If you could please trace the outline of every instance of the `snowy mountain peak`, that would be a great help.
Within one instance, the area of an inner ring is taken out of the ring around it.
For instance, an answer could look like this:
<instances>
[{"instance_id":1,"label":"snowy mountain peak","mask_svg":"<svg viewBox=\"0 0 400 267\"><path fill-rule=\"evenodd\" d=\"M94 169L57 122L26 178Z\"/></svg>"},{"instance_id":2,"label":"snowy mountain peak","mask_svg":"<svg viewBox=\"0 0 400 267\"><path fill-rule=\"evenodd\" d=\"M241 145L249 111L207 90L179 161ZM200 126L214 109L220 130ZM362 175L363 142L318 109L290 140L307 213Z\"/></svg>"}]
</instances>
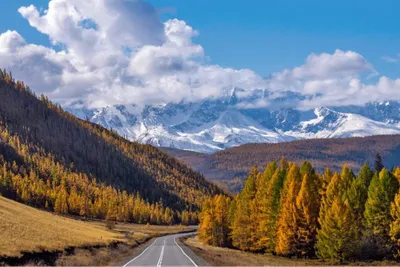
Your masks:
<instances>
[{"instance_id":1,"label":"snowy mountain peak","mask_svg":"<svg viewBox=\"0 0 400 267\"><path fill-rule=\"evenodd\" d=\"M264 98L265 91L261 90L255 91L250 95L246 95L243 89L237 88L232 88L227 101L223 99L206 100L199 103L185 103L150 106L141 109L135 106L117 106L94 110L82 108L78 109L69 109L69 111L84 119L88 117L91 121L113 129L129 139L162 147L170 147L201 152L210 153L223 149L247 143L270 143L309 138L324 138L362 136L381 134L400 134L400 102L388 101L377 103L370 103L364 106L326 107L321 107L304 111L291 108L274 108L274 106L257 108L243 108L241 103ZM274 103L282 103L294 101L301 96L288 90L274 99Z\"/></svg>"}]
</instances>

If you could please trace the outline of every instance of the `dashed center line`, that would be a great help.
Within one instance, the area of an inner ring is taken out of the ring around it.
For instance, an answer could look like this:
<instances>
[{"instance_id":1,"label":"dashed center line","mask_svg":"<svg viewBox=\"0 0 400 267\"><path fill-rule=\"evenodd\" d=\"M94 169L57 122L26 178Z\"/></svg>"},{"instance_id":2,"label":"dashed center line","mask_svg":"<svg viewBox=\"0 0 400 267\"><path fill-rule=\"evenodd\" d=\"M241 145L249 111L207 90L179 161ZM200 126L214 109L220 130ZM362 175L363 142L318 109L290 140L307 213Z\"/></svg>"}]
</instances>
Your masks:
<instances>
[{"instance_id":1,"label":"dashed center line","mask_svg":"<svg viewBox=\"0 0 400 267\"><path fill-rule=\"evenodd\" d=\"M164 239L163 246L161 250L160 257L157 264L157 267L161 267L164 254L165 245L166 243L166 239Z\"/></svg>"}]
</instances>

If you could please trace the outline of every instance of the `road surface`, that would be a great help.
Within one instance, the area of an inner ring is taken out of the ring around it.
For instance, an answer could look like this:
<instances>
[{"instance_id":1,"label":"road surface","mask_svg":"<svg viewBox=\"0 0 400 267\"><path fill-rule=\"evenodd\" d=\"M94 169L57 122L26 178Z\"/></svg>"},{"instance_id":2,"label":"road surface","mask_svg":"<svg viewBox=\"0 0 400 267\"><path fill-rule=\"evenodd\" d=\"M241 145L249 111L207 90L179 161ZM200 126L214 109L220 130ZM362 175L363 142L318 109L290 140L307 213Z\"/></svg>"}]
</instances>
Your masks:
<instances>
[{"instance_id":1,"label":"road surface","mask_svg":"<svg viewBox=\"0 0 400 267\"><path fill-rule=\"evenodd\" d=\"M177 239L184 236L188 235L192 235L194 233L190 233L186 234L179 234L166 236L158 238L152 243L140 254L125 264L123 267L136 266L154 266L158 267L165 266L163 267L172 266L183 266L198 267L194 261L190 258L178 243Z\"/></svg>"}]
</instances>

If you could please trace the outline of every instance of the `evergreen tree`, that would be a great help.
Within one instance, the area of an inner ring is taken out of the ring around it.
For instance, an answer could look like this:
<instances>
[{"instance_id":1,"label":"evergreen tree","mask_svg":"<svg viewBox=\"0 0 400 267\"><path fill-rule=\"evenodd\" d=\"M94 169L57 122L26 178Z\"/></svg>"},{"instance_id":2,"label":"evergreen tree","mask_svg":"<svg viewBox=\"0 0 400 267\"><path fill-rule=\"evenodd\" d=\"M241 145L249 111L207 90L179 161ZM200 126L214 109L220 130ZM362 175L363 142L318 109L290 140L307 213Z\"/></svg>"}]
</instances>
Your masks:
<instances>
[{"instance_id":1,"label":"evergreen tree","mask_svg":"<svg viewBox=\"0 0 400 267\"><path fill-rule=\"evenodd\" d=\"M286 172L288 169L289 167L289 163L283 156L280 161L279 166L281 171Z\"/></svg>"},{"instance_id":2,"label":"evergreen tree","mask_svg":"<svg viewBox=\"0 0 400 267\"><path fill-rule=\"evenodd\" d=\"M215 221L216 233L216 245L222 247L229 246L228 241L230 233L228 218L228 212L230 204L230 198L226 197L222 195L219 195L214 198L215 205L214 203L215 209L215 217L216 223Z\"/></svg>"},{"instance_id":3,"label":"evergreen tree","mask_svg":"<svg viewBox=\"0 0 400 267\"><path fill-rule=\"evenodd\" d=\"M382 172L381 171L384 167L381 155L378 153L376 154L375 163L375 171L378 173Z\"/></svg>"},{"instance_id":4,"label":"evergreen tree","mask_svg":"<svg viewBox=\"0 0 400 267\"><path fill-rule=\"evenodd\" d=\"M263 176L264 179L259 182L262 182L262 185L261 184L257 187L262 187L260 186L264 185L271 179L275 172L278 168L277 162L275 161L273 161L268 164L264 171Z\"/></svg>"},{"instance_id":5,"label":"evergreen tree","mask_svg":"<svg viewBox=\"0 0 400 267\"><path fill-rule=\"evenodd\" d=\"M361 235L363 228L363 221L365 208L365 204L367 200L368 196L368 190L369 186L374 174L367 164L365 163L359 171L358 178L353 181L349 190L349 201L352 207L357 223Z\"/></svg>"},{"instance_id":6,"label":"evergreen tree","mask_svg":"<svg viewBox=\"0 0 400 267\"><path fill-rule=\"evenodd\" d=\"M352 184L355 180L356 178L354 174L350 168L349 169L347 165L344 165L342 170L341 177L341 182L339 183L340 187L340 190L346 198L349 194L349 189L350 189Z\"/></svg>"},{"instance_id":7,"label":"evergreen tree","mask_svg":"<svg viewBox=\"0 0 400 267\"><path fill-rule=\"evenodd\" d=\"M321 175L321 195L324 195L327 188L333 176L333 175L332 171L328 168L327 167L324 171L323 175Z\"/></svg>"},{"instance_id":8,"label":"evergreen tree","mask_svg":"<svg viewBox=\"0 0 400 267\"><path fill-rule=\"evenodd\" d=\"M276 233L277 221L279 211L280 197L286 170L284 169L277 168L271 178L263 187L259 188L256 195L255 202L257 206L256 219L258 223L258 226L255 233L256 234L257 250L266 251L270 251L274 250L275 246Z\"/></svg>"},{"instance_id":9,"label":"evergreen tree","mask_svg":"<svg viewBox=\"0 0 400 267\"><path fill-rule=\"evenodd\" d=\"M228 215L228 220L230 227L232 227L235 217L236 209L238 198L238 196L234 196L236 197L231 201L229 208Z\"/></svg>"},{"instance_id":10,"label":"evergreen tree","mask_svg":"<svg viewBox=\"0 0 400 267\"><path fill-rule=\"evenodd\" d=\"M304 176L299 193L296 199L296 213L298 229L297 234L297 242L296 255L303 257L307 257L309 258L315 255L314 247L316 242L316 235L319 211L320 206L319 195L319 189L318 185L316 181L311 179L311 177L307 172Z\"/></svg>"},{"instance_id":11,"label":"evergreen tree","mask_svg":"<svg viewBox=\"0 0 400 267\"><path fill-rule=\"evenodd\" d=\"M358 250L357 242L356 241L358 237L358 230L354 213L349 202L349 190L355 178L351 170L345 165L343 168L341 176L335 172L328 186L322 201L318 220L321 228L317 230L317 242L316 247L318 256L322 258L336 258L342 260L354 255ZM346 242L352 246L348 247L343 242Z\"/></svg>"},{"instance_id":12,"label":"evergreen tree","mask_svg":"<svg viewBox=\"0 0 400 267\"><path fill-rule=\"evenodd\" d=\"M343 196L338 194L343 194L340 189L340 183L341 177L338 173L334 173L329 184L328 185L325 192L324 193L322 198L318 221L319 221L320 226L322 222L321 220L326 216L326 213L330 208L332 204L335 197L335 196L339 195L341 197Z\"/></svg>"},{"instance_id":13,"label":"evergreen tree","mask_svg":"<svg viewBox=\"0 0 400 267\"><path fill-rule=\"evenodd\" d=\"M232 232L231 236L233 245L238 248L242 250L249 251L253 247L252 240L254 237L254 233L251 226L256 223L251 221L252 212L251 212L254 207L253 202L256 192L256 185L255 180L258 174L256 167L253 167L242 191L240 194L236 203L236 209L234 221L232 227Z\"/></svg>"},{"instance_id":14,"label":"evergreen tree","mask_svg":"<svg viewBox=\"0 0 400 267\"><path fill-rule=\"evenodd\" d=\"M343 201L343 198L338 196L333 199L332 204L326 212L324 217L321 220L321 228L318 232L317 252L319 257L326 259L336 259L342 261L355 256L358 252L358 231L356 222L348 200Z\"/></svg>"},{"instance_id":15,"label":"evergreen tree","mask_svg":"<svg viewBox=\"0 0 400 267\"><path fill-rule=\"evenodd\" d=\"M396 167L393 173L393 174L397 179L400 184L400 167L397 167L397 169Z\"/></svg>"},{"instance_id":16,"label":"evergreen tree","mask_svg":"<svg viewBox=\"0 0 400 267\"><path fill-rule=\"evenodd\" d=\"M57 195L55 202L54 212L61 214L66 214L68 213L67 192L64 190L60 190L60 191Z\"/></svg>"},{"instance_id":17,"label":"evergreen tree","mask_svg":"<svg viewBox=\"0 0 400 267\"><path fill-rule=\"evenodd\" d=\"M393 254L396 259L400 258L400 190L399 192L395 197L394 201L392 202L391 207L390 214L391 212L392 221L390 225L390 236L392 241L394 245L393 250Z\"/></svg>"},{"instance_id":18,"label":"evergreen tree","mask_svg":"<svg viewBox=\"0 0 400 267\"><path fill-rule=\"evenodd\" d=\"M268 223L270 219L268 212L269 203L272 197L269 185L271 184L271 180L279 170L276 162L274 161L268 164L263 174L258 181L257 188L254 201L252 202L251 219L252 222L257 224L252 232L252 246L251 250L256 251L261 251L265 248L264 244L266 239L269 238L265 235L265 231L267 231Z\"/></svg>"},{"instance_id":19,"label":"evergreen tree","mask_svg":"<svg viewBox=\"0 0 400 267\"><path fill-rule=\"evenodd\" d=\"M297 242L296 237L298 229L296 214L296 206L295 204L298 193L300 189L301 180L301 176L299 168L294 164L289 171L285 186L283 190L284 194L282 199L282 203L280 211L280 214L276 236L276 245L275 250L278 255L291 256L296 255L296 250Z\"/></svg>"},{"instance_id":20,"label":"evergreen tree","mask_svg":"<svg viewBox=\"0 0 400 267\"><path fill-rule=\"evenodd\" d=\"M311 176L313 176L315 173L315 171L312 166L310 162L306 161L302 164L302 165L300 169L300 173L303 178L305 174L307 174Z\"/></svg>"},{"instance_id":21,"label":"evergreen tree","mask_svg":"<svg viewBox=\"0 0 400 267\"><path fill-rule=\"evenodd\" d=\"M198 231L199 235L199 239L203 242L207 244L212 245L214 244L215 237L214 236L214 230L213 219L214 217L212 203L211 199L207 199L203 204L199 219L200 219L200 222Z\"/></svg>"},{"instance_id":22,"label":"evergreen tree","mask_svg":"<svg viewBox=\"0 0 400 267\"><path fill-rule=\"evenodd\" d=\"M370 184L368 191L368 198L365 207L364 217L365 217L366 238L364 242L364 253L374 258L381 258L387 256L391 248L389 233L391 221L390 210L391 203L394 199L395 195L398 190L398 180L387 170L383 168L379 174L375 174Z\"/></svg>"},{"instance_id":23,"label":"evergreen tree","mask_svg":"<svg viewBox=\"0 0 400 267\"><path fill-rule=\"evenodd\" d=\"M230 198L222 195L218 195L211 199L206 200L203 206L201 214L200 213L199 238L205 243L211 245L218 246L222 247L230 245L230 241L229 237L230 231L228 219L228 215L230 204Z\"/></svg>"},{"instance_id":24,"label":"evergreen tree","mask_svg":"<svg viewBox=\"0 0 400 267\"><path fill-rule=\"evenodd\" d=\"M396 178L392 176L390 172L386 169L382 169L379 175L375 175L372 180L368 190L368 197L365 208L365 212L366 226L371 229L373 233L386 235L388 232L390 221L390 207L391 203L394 199L396 193L398 189L398 182Z\"/></svg>"}]
</instances>

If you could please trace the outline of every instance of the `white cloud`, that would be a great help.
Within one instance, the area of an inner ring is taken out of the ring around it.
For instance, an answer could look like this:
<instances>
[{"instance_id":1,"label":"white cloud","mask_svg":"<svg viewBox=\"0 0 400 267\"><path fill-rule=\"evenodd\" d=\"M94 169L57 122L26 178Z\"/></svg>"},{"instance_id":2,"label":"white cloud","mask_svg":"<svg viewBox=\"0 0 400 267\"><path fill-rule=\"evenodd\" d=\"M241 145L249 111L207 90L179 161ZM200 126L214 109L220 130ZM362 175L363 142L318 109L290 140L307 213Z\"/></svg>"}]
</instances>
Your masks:
<instances>
[{"instance_id":1,"label":"white cloud","mask_svg":"<svg viewBox=\"0 0 400 267\"><path fill-rule=\"evenodd\" d=\"M360 80L355 78L344 82L337 81L327 86L329 90L314 99L302 101L299 106L299 108L306 109L312 108L318 106L332 106L355 105L363 105L368 102L394 100L400 100L400 79L393 80L382 75L376 83L372 84L363 84Z\"/></svg>"},{"instance_id":2,"label":"white cloud","mask_svg":"<svg viewBox=\"0 0 400 267\"><path fill-rule=\"evenodd\" d=\"M140 104L153 104L168 101L196 100L211 97L218 97L234 86L239 86L250 90L254 87L263 87L267 83L251 70L236 70L223 68L216 65L204 65L204 52L202 46L192 43L192 38L198 35L198 32L184 22L176 19L161 23L156 9L147 2L140 0L89 0L85 1L75 0L51 0L47 10L41 13L35 6L21 7L18 12L28 20L29 24L40 32L49 36L52 44L62 48L60 53L53 48L26 44L22 37L16 32L12 34L6 33L0 36L0 65L15 72L15 77L23 80L37 92L44 92L53 99L66 105L79 99L91 106L98 106L133 103ZM37 65L30 69L30 65ZM24 58L23 62L19 59Z\"/></svg>"},{"instance_id":3,"label":"white cloud","mask_svg":"<svg viewBox=\"0 0 400 267\"><path fill-rule=\"evenodd\" d=\"M273 74L270 79L265 79L248 69L239 70L207 64L205 52L201 45L196 44L193 40L199 33L183 21L176 19L161 22L157 11L150 3L140 0L50 0L47 11L41 12L34 6L22 7L18 10L31 26L48 36L55 48L29 44L16 31L9 31L0 35L0 66L11 70L16 78L23 80L39 93L43 92L56 101L66 105L79 100L90 106L101 106L119 104L154 104L187 100L192 101L229 94L232 87L243 88L245 93L250 93L254 90L268 88L274 96L280 92L290 90L307 95L316 95L312 99L295 104L303 108L320 105L345 104L362 104L366 102L383 98L400 99L399 90L399 81L381 77L377 83L368 85L361 82L361 75L377 75L377 71L363 56L353 51L336 50L333 54L311 54L302 66ZM269 99L257 101L256 106L270 104Z\"/></svg>"},{"instance_id":4,"label":"white cloud","mask_svg":"<svg viewBox=\"0 0 400 267\"><path fill-rule=\"evenodd\" d=\"M323 53L318 55L314 54L309 55L304 65L291 69L286 69L279 73L275 73L273 76L273 80L288 82L312 80L319 79L317 80L328 79L339 79L357 76L361 73L369 73L376 74L376 72L371 64L361 55L352 51L344 51L337 49L333 54Z\"/></svg>"},{"instance_id":5,"label":"white cloud","mask_svg":"<svg viewBox=\"0 0 400 267\"><path fill-rule=\"evenodd\" d=\"M286 90L294 91L311 97L306 98L305 100L294 103L298 108L307 109L322 106L362 105L372 101L395 100L400 100L400 89L399 84L400 80L392 80L382 75L375 84L368 79L362 83L362 76L366 75L369 77L377 76L378 74L371 64L361 55L352 51L347 51L337 50L332 54L323 53L319 55L311 54L306 60L304 65L291 69L287 69L279 73L274 73L269 81L269 88L275 93Z\"/></svg>"},{"instance_id":6,"label":"white cloud","mask_svg":"<svg viewBox=\"0 0 400 267\"><path fill-rule=\"evenodd\" d=\"M395 63L400 62L400 54L398 54L394 57L390 56L382 56L381 59L389 63Z\"/></svg>"},{"instance_id":7,"label":"white cloud","mask_svg":"<svg viewBox=\"0 0 400 267\"><path fill-rule=\"evenodd\" d=\"M15 77L21 77L25 81L33 88L40 88L39 92L51 92L62 84L62 76L64 72L71 71L73 70L73 66L69 63L65 53L62 52L58 53L51 49L41 46L27 44L23 38L16 31L8 31L0 35L0 66L11 69Z\"/></svg>"}]
</instances>

